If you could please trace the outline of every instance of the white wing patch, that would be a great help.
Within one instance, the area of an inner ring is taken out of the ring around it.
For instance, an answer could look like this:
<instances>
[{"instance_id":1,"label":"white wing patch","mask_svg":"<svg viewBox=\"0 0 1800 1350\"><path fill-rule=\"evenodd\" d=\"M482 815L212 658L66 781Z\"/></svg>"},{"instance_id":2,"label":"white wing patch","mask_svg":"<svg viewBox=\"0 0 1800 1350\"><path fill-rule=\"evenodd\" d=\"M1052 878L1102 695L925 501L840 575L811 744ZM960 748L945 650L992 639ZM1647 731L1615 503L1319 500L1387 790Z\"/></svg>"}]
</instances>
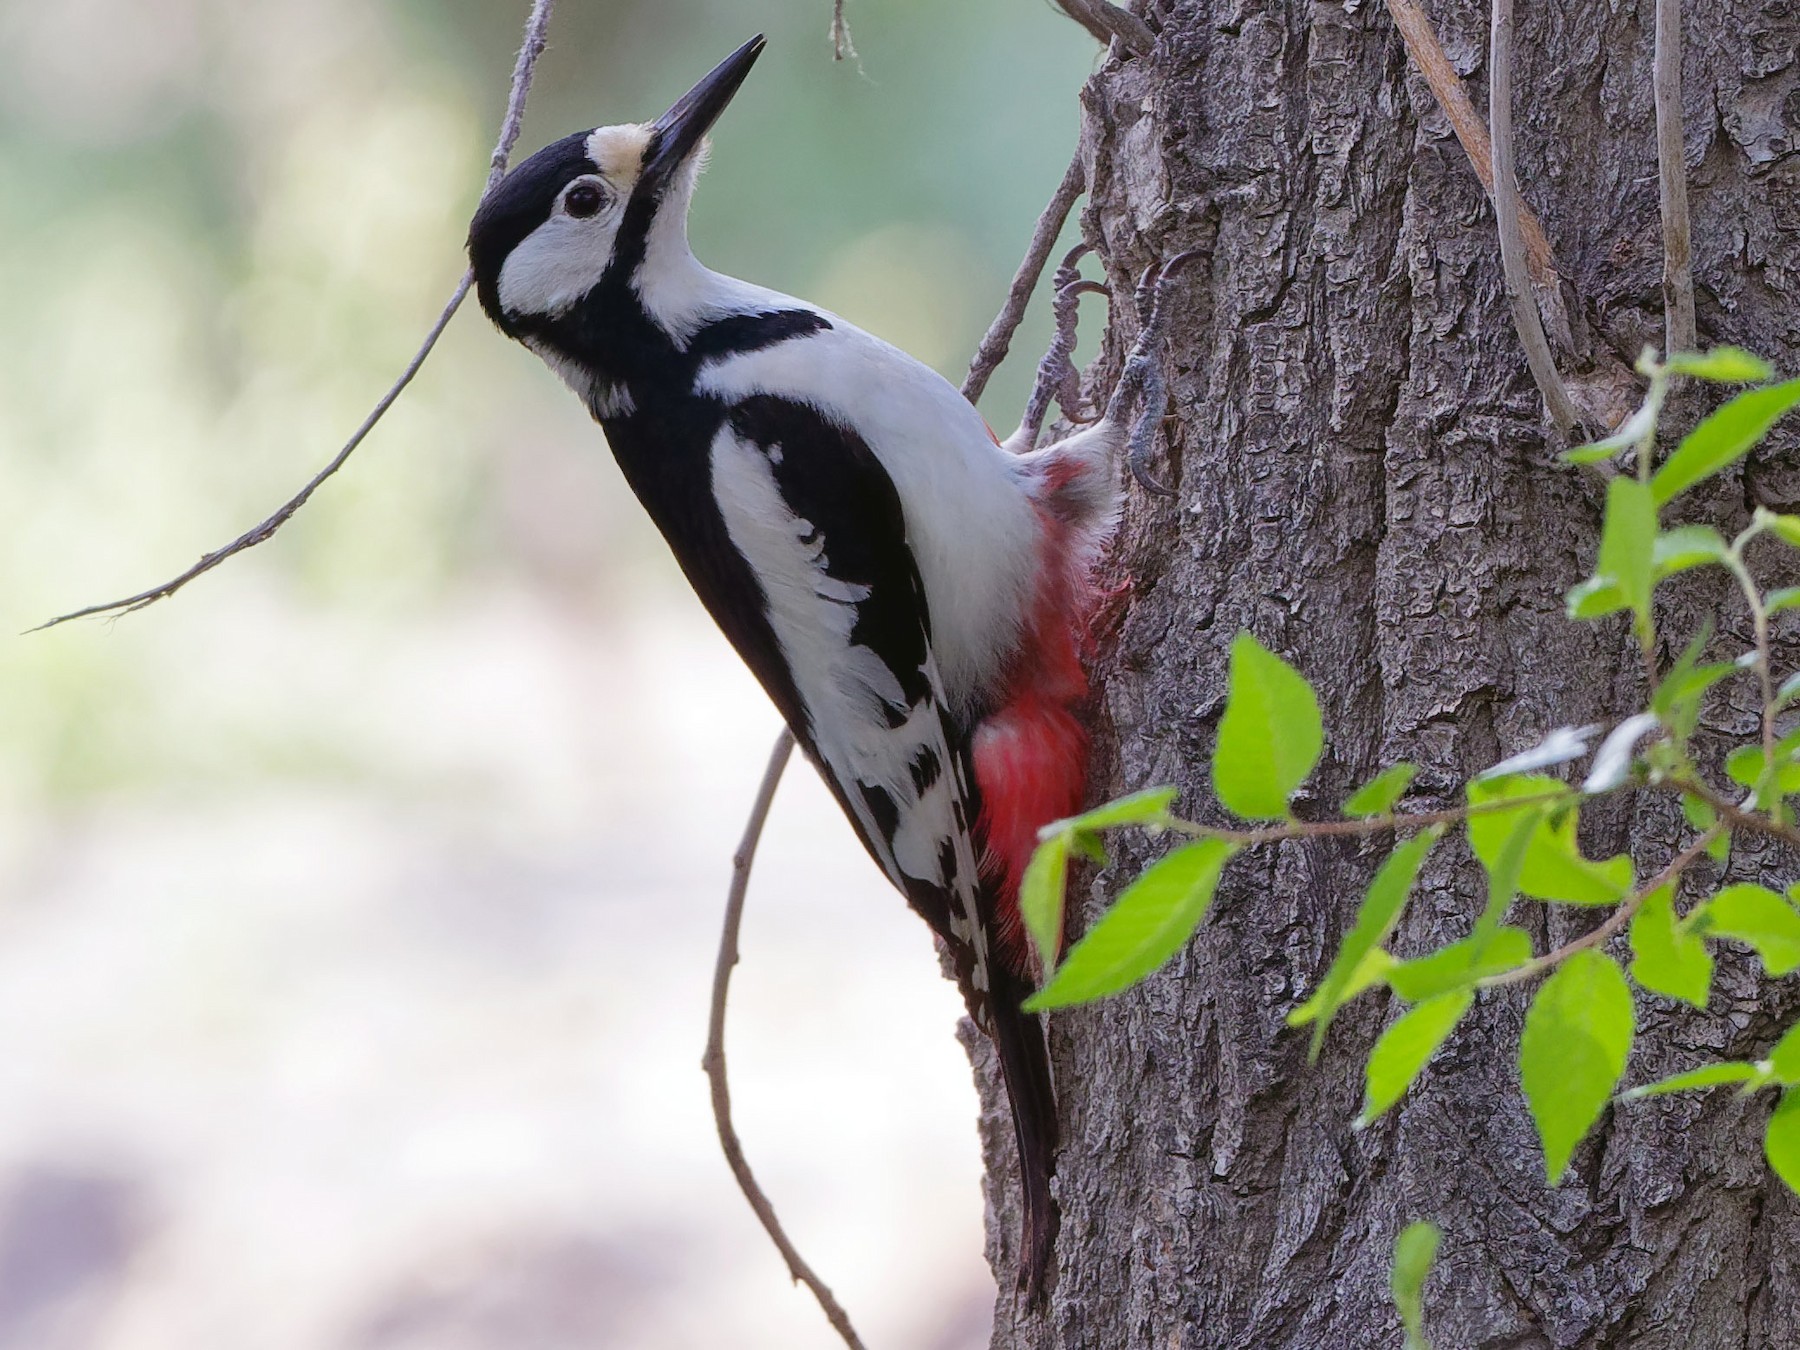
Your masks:
<instances>
[{"instance_id":1,"label":"white wing patch","mask_svg":"<svg viewBox=\"0 0 1800 1350\"><path fill-rule=\"evenodd\" d=\"M953 706L967 713L994 687L1017 643L1033 592L1039 527L1019 460L995 445L979 413L943 378L909 356L839 318L797 300L709 274L704 284L690 277L681 290L665 281L669 303L680 296L684 314L722 314L798 308L823 314L833 326L795 341L721 357L702 366L696 388L732 402L763 392L806 404L857 432L881 464L900 498L913 551L930 605L936 654Z\"/></svg>"},{"instance_id":2,"label":"white wing patch","mask_svg":"<svg viewBox=\"0 0 1800 1350\"><path fill-rule=\"evenodd\" d=\"M933 656L924 665L930 696L909 708L899 679L876 652L853 641L858 603L870 597L869 587L830 576L827 538L811 523L788 508L771 468L781 449L747 442L727 426L718 433L712 448L712 489L731 541L747 561L764 589L770 624L805 710L810 737L892 880L904 890L909 879L949 892L952 932L973 949L975 986L987 989L987 946L976 913L977 865L964 808L969 796L958 762L951 756L944 689ZM879 821L860 787L884 793L898 811L890 833ZM934 763L937 771L922 784L914 767ZM955 874L945 876L945 842Z\"/></svg>"}]
</instances>

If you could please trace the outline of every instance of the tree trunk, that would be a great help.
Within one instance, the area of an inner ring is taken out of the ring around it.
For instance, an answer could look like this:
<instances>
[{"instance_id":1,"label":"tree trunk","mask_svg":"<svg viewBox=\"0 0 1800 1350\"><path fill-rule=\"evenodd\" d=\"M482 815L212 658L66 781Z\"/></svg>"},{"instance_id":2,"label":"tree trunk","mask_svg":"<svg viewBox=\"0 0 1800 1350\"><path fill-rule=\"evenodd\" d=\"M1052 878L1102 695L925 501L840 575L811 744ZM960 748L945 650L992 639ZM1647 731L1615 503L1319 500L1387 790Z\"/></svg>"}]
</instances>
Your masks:
<instances>
[{"instance_id":1,"label":"tree trunk","mask_svg":"<svg viewBox=\"0 0 1800 1350\"><path fill-rule=\"evenodd\" d=\"M1329 748L1297 810L1322 817L1382 766L1406 758L1421 768L1409 805L1452 803L1469 775L1560 725L1612 719L1641 707L1643 675L1623 622L1569 623L1561 597L1593 568L1601 497L1591 479L1564 468L1507 308L1490 204L1379 0L1187 0L1152 7L1161 35L1150 57L1107 60L1084 93L1090 197L1082 225L1120 295L1152 259L1197 246L1206 256L1182 275L1170 344L1171 434L1155 467L1179 499L1131 495L1117 557L1122 611L1101 640L1095 799L1172 781L1186 813L1215 819L1208 767L1232 635L1247 628L1316 682ZM1363 1133L1352 1132L1368 1045L1397 1009L1375 996L1346 1008L1315 1067L1283 1017L1317 985L1383 850L1322 839L1240 856L1200 934L1172 964L1128 995L1052 1018L1062 1120L1057 1277L1041 1312L1000 1298L994 1347L1218 1347L1329 1350L1400 1344L1386 1283L1394 1235L1414 1217L1437 1220L1446 1237L1425 1301L1439 1347L1766 1347L1800 1345L1800 1204L1766 1171L1758 1147L1768 1099L1672 1098L1611 1110L1560 1188L1550 1189L1513 1063L1529 988L1486 993L1401 1107ZM1521 184L1552 240L1570 320L1564 366L1593 403L1617 397L1642 346L1662 344L1661 254L1651 84L1653 0L1568 5L1522 0L1517 33L1515 116ZM1791 372L1800 364L1800 20L1778 0L1689 0L1684 99L1701 343L1741 342ZM1795 1000L1724 953L1709 1014L1643 997L1630 1081L1766 1047ZM1466 848L1445 845L1428 867L1394 948L1408 955L1467 933L1484 890ZM1800 479L1791 433L1692 508L1727 531L1757 502L1794 510ZM970 1041L983 1083L991 1199L990 1256L1009 1291L1017 1226L1009 1131L981 1045ZM1589 843L1653 867L1668 858L1681 822L1649 798L1597 816ZM1427 0L1446 50L1485 106L1486 7L1467 0ZM1663 625L1677 644L1716 606L1723 650L1749 645L1747 617L1704 584L1683 595ZM1139 839L1072 897L1072 923L1086 923L1161 846ZM1739 842L1733 877L1792 882L1791 861ZM1564 940L1596 920L1565 907L1538 924L1539 943ZM1754 713L1725 707L1716 726L1742 736ZM1677 404L1667 420L1684 430L1697 407Z\"/></svg>"}]
</instances>

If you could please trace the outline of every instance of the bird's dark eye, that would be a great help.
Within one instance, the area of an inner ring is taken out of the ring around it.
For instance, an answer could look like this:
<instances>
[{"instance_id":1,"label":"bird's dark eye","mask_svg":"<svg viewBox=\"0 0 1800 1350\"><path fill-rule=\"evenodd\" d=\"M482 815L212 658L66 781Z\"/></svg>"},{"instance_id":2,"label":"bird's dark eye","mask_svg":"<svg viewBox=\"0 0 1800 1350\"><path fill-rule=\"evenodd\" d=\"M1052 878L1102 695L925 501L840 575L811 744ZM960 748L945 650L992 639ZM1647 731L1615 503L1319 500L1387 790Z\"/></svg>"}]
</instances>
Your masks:
<instances>
[{"instance_id":1,"label":"bird's dark eye","mask_svg":"<svg viewBox=\"0 0 1800 1350\"><path fill-rule=\"evenodd\" d=\"M580 183L570 188L564 198L564 208L570 216L581 218L591 217L600 210L604 202L604 195L598 187L587 183Z\"/></svg>"}]
</instances>

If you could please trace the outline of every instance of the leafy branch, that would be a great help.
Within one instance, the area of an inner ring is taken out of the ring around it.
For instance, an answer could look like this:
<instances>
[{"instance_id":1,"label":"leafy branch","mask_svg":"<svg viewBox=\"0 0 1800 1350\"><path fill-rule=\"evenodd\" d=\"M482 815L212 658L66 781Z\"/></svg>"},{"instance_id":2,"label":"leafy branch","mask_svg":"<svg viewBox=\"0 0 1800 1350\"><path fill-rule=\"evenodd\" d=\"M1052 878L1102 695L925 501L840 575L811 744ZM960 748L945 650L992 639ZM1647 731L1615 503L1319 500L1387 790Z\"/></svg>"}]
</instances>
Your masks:
<instances>
[{"instance_id":1,"label":"leafy branch","mask_svg":"<svg viewBox=\"0 0 1800 1350\"><path fill-rule=\"evenodd\" d=\"M1611 473L1594 574L1568 593L1569 618L1589 623L1626 615L1642 659L1648 698L1593 747L1602 727L1562 728L1468 781L1459 804L1405 810L1416 767L1396 763L1350 796L1333 819L1299 819L1291 804L1322 758L1326 741L1318 698L1305 676L1247 632L1231 643L1227 697L1211 762L1213 791L1230 824L1175 816L1173 786L1147 789L1046 827L1021 889L1022 914L1045 978L1026 1006L1045 1011L1114 996L1159 970L1185 946L1209 912L1226 869L1242 853L1295 840L1394 838L1316 990L1288 1018L1309 1031L1315 1059L1338 1011L1360 995L1386 988L1406 1008L1370 1048L1360 1129L1400 1101L1484 990L1537 982L1519 1045L1520 1078L1554 1185L1623 1082L1636 1028L1636 990L1706 1007L1715 966L1709 945L1729 941L1754 949L1770 978L1800 969L1800 890L1707 881L1706 863L1722 869L1736 835L1758 835L1800 852L1792 799L1800 796L1800 728L1782 730L1783 712L1800 697L1800 673L1777 672L1771 618L1800 604L1800 588L1765 590L1749 563L1748 547L1766 534L1800 550L1800 517L1761 511L1730 541L1709 525L1662 526L1661 515L1681 494L1737 464L1800 399L1800 379L1776 383L1766 362L1733 347L1638 361L1647 386L1641 407L1610 437L1562 456ZM1486 899L1465 937L1407 959L1388 949L1426 861L1442 839L1461 831L1486 877ZM1665 671L1655 605L1658 588L1677 575L1707 565L1725 570L1748 612L1755 645L1734 659L1706 660L1711 630L1699 631ZM1663 794L1678 801L1693 834L1669 860L1641 875L1633 857L1589 858L1578 841L1581 813L1591 802L1627 793ZM1763 1060L1707 1065L1627 1096L1729 1085L1783 1090L1764 1143L1776 1174L1800 1190L1800 1027ZM1130 827L1184 840L1133 880L1066 955L1061 949L1067 873L1074 858L1108 863L1105 834ZM1755 676L1758 732L1722 757L1728 789L1703 774L1694 742L1704 703L1731 678ZM1726 401L1657 462L1659 420L1673 382L1682 378L1756 386ZM1605 916L1587 932L1541 953L1509 915L1518 902L1592 908ZM1579 785L1546 772L1592 755ZM1629 972L1607 948L1623 936L1631 952ZM1684 884L1698 892L1683 914L1678 903Z\"/></svg>"}]
</instances>

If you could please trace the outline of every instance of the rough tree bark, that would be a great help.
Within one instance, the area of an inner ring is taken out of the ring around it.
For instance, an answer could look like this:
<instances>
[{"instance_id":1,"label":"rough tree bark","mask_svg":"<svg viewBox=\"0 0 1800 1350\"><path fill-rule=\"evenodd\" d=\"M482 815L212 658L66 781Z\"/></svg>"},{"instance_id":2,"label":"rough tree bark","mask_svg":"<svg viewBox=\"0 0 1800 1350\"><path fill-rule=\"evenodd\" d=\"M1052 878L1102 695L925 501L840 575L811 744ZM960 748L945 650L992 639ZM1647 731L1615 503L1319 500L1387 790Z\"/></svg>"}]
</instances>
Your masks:
<instances>
[{"instance_id":1,"label":"rough tree bark","mask_svg":"<svg viewBox=\"0 0 1800 1350\"><path fill-rule=\"evenodd\" d=\"M1096 796L1174 781L1188 813L1212 813L1207 768L1232 634L1247 627L1319 686L1330 744L1300 814L1323 814L1381 766L1404 757L1423 767L1409 804L1445 803L1469 774L1560 726L1640 707L1642 674L1624 626L1565 622L1561 595L1592 568L1601 497L1592 480L1564 468L1508 313L1490 207L1378 0L1191 0L1140 8L1160 34L1149 57L1110 56L1084 92L1090 197L1081 223L1116 288L1178 249L1207 250L1184 276L1172 339L1170 448L1157 470L1180 500L1131 497L1115 568L1131 587L1101 647ZM1551 1191L1512 1067L1528 989L1486 994L1400 1110L1354 1134L1366 1048L1395 1010L1379 997L1346 1010L1316 1068L1282 1018L1317 985L1380 852L1329 839L1264 850L1233 863L1212 918L1174 964L1127 996L1053 1018L1063 1120L1057 1280L1042 1313L1000 1298L994 1347L1243 1347L1324 1350L1400 1343L1385 1285L1393 1237L1410 1218L1435 1218L1447 1235L1426 1303L1438 1347L1767 1347L1800 1345L1800 1203L1767 1174L1757 1146L1767 1099L1672 1098L1610 1112L1562 1187ZM1567 280L1572 348L1558 355L1591 395L1664 331L1651 69L1654 0L1576 4L1520 0L1515 101L1520 173ZM1800 366L1800 19L1787 0L1708 0L1686 6L1685 107L1701 343L1742 342L1791 372ZM1766 1046L1797 1002L1727 956L1707 1016L1654 1001L1644 1013L1630 1081ZM1395 944L1403 954L1465 933L1482 895L1477 870L1458 847L1440 849ZM1800 503L1800 459L1791 433L1692 508L1724 528L1759 502L1791 511ZM993 1258L1003 1291L1013 1288L1011 1142L981 1042L969 1039L984 1090ZM1667 811L1627 805L1593 823L1592 845L1660 864L1680 829ZM1487 8L1470 0L1431 0L1444 45L1483 105ZM1721 590L1685 594L1664 629L1680 636L1716 605L1722 650L1748 645L1747 620ZM1078 926L1153 852L1132 844L1072 902ZM1739 844L1733 876L1792 881L1794 860ZM1595 920L1563 911L1538 939L1562 940ZM1717 725L1742 736L1755 718L1749 707L1719 711Z\"/></svg>"}]
</instances>

